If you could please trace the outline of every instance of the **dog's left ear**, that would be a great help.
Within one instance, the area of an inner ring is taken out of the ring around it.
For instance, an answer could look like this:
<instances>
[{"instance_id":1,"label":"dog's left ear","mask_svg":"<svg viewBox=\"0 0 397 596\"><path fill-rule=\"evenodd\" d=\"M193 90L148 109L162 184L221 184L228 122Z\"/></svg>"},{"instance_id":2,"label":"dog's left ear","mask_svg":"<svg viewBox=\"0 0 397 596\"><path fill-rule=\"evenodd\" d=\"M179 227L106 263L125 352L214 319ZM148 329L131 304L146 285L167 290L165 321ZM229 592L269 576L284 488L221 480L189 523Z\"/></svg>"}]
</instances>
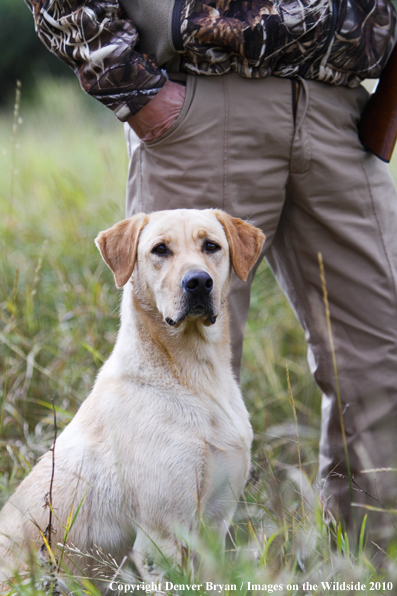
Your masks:
<instances>
[{"instance_id":1,"label":"dog's left ear","mask_svg":"<svg viewBox=\"0 0 397 596\"><path fill-rule=\"evenodd\" d=\"M128 281L133 271L136 259L139 236L140 232L146 224L148 219L147 215L143 213L138 213L132 217L116 224L107 230L100 232L95 241L95 243L101 253L104 260L114 274L116 286L119 288L123 287Z\"/></svg>"},{"instance_id":2,"label":"dog's left ear","mask_svg":"<svg viewBox=\"0 0 397 596\"><path fill-rule=\"evenodd\" d=\"M232 264L236 274L241 280L246 281L250 271L259 257L265 238L265 236L261 230L238 218L234 218L222 211L215 210L215 215L224 228L229 245Z\"/></svg>"}]
</instances>

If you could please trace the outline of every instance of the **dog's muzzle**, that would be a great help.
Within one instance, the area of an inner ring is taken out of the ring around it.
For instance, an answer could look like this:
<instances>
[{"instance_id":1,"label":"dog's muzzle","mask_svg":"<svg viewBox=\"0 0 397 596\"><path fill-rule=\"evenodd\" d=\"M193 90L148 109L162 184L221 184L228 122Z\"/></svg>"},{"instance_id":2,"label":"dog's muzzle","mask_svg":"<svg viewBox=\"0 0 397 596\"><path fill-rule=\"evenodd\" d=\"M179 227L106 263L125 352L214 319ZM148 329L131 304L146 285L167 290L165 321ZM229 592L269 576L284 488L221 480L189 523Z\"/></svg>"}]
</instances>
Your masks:
<instances>
[{"instance_id":1,"label":"dog's muzzle","mask_svg":"<svg viewBox=\"0 0 397 596\"><path fill-rule=\"evenodd\" d=\"M191 270L186 274L182 280L182 286L185 296L184 307L178 321L174 321L166 317L166 321L169 325L173 326L185 319L188 316L203 316L210 325L216 323L216 316L214 310L213 300L211 295L213 290L213 279L207 272L200 270Z\"/></svg>"}]
</instances>

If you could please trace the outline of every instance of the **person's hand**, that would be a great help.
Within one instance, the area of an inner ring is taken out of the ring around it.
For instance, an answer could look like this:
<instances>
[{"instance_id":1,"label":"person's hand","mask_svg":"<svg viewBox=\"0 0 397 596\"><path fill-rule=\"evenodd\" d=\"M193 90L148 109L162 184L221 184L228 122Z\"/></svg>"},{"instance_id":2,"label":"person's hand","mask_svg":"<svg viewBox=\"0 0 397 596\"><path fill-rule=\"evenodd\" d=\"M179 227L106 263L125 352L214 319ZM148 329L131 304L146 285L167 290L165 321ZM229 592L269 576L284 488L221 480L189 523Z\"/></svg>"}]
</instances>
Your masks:
<instances>
[{"instance_id":1,"label":"person's hand","mask_svg":"<svg viewBox=\"0 0 397 596\"><path fill-rule=\"evenodd\" d=\"M129 119L128 122L140 139L144 141L150 141L160 136L170 128L179 114L183 105L185 96L185 86L167 80L163 87L150 102L145 105L140 111Z\"/></svg>"}]
</instances>

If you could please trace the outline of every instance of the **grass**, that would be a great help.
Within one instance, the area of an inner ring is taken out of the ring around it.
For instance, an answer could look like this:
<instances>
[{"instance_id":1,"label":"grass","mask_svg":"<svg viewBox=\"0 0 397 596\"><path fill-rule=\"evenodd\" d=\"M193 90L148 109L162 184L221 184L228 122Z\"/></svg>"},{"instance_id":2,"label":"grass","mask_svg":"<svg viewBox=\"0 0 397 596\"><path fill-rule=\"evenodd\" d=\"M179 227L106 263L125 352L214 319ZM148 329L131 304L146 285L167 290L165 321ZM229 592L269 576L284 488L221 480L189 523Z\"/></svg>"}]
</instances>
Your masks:
<instances>
[{"instance_id":1,"label":"grass","mask_svg":"<svg viewBox=\"0 0 397 596\"><path fill-rule=\"evenodd\" d=\"M51 399L54 395L59 429L66 425L89 392L99 366L109 355L117 333L119 296L110 273L92 242L98 231L123 218L127 159L122 126L105 110L83 95L75 84L49 81L39 83L35 104L24 104L24 97L14 117L11 108L0 114L0 136L3 140L0 159L0 238L1 246L0 329L1 405L0 428L0 502L4 502L51 444L54 432ZM212 539L204 527L198 548L202 555L199 577L221 584L235 584L242 595L255 592L248 583L268 586L284 585L283 594L327 594L320 581L363 582L368 588L358 594L390 593L381 583L397 581L396 553L392 549L382 570L375 570L363 540L353 549L339 526L325 526L316 483L320 418L320 395L307 369L305 339L294 315L264 262L254 282L243 360L242 387L254 428L253 473L242 500L228 547L230 553L222 564ZM43 590L30 578L16 582L12 593L37 595ZM115 571L114 563L99 551L91 553L112 577ZM94 585L69 580L78 594L95 593ZM172 569L169 581L189 584L186 573ZM380 590L369 590L370 581L381 582ZM319 585L319 589L301 587L306 582ZM332 594L347 593L342 589L334 589ZM205 585L196 593L206 593Z\"/></svg>"}]
</instances>

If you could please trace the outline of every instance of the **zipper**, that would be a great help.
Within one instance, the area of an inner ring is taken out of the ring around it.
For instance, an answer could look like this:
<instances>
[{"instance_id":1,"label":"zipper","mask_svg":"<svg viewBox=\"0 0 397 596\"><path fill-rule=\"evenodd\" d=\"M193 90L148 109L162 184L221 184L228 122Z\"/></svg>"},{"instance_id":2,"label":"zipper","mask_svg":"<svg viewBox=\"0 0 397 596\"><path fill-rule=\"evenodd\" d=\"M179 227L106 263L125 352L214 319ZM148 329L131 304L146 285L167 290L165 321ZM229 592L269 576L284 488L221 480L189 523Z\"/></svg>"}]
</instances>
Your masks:
<instances>
[{"instance_id":1,"label":"zipper","mask_svg":"<svg viewBox=\"0 0 397 596\"><path fill-rule=\"evenodd\" d=\"M292 90L292 104L293 118L294 126L296 123L296 118L299 99L300 93L300 84L298 79L297 78L293 78L292 80L291 78Z\"/></svg>"},{"instance_id":2,"label":"zipper","mask_svg":"<svg viewBox=\"0 0 397 596\"><path fill-rule=\"evenodd\" d=\"M181 18L181 14L184 0L175 0L172 16L172 32L171 30L172 37L172 41L175 48L179 52L184 50L183 41L181 30L181 24L180 22Z\"/></svg>"},{"instance_id":3,"label":"zipper","mask_svg":"<svg viewBox=\"0 0 397 596\"><path fill-rule=\"evenodd\" d=\"M330 27L328 33L326 42L324 46L326 50L324 56L329 56L330 51L331 47L330 47L336 30L339 13L339 9L338 0L332 0L332 11ZM299 70L299 75L304 78L308 71L310 67L317 59L313 59L312 61L304 65Z\"/></svg>"}]
</instances>

